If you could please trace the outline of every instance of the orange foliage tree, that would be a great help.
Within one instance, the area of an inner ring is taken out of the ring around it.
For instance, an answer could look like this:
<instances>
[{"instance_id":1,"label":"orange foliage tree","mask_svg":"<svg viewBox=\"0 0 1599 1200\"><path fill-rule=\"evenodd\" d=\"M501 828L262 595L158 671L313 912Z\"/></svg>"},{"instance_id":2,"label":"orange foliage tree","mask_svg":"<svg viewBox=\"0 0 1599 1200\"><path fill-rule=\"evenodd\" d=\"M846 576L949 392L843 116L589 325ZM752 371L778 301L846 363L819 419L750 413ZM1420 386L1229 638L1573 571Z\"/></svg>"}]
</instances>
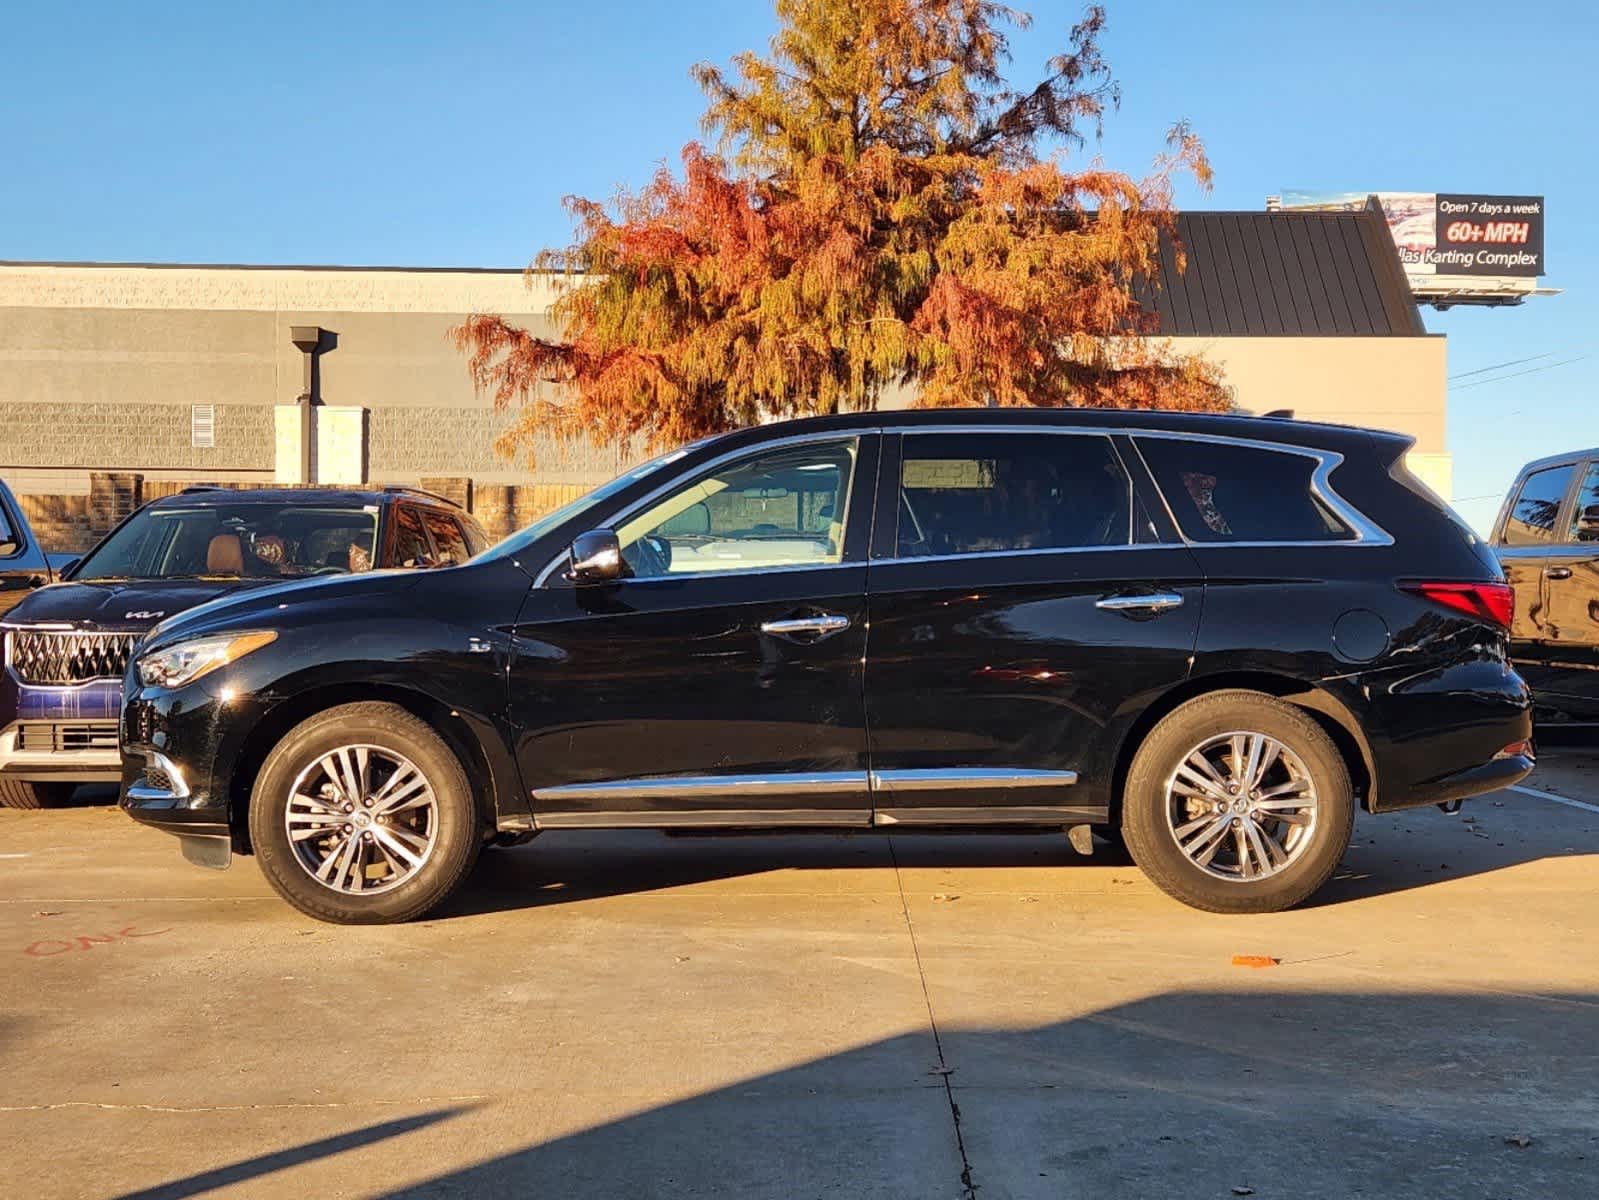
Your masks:
<instances>
[{"instance_id":1,"label":"orange foliage tree","mask_svg":"<svg viewBox=\"0 0 1599 1200\"><path fill-rule=\"evenodd\" d=\"M776 0L780 28L767 55L739 54L731 75L705 64L693 72L710 99L704 123L718 150L692 143L683 151L681 176L662 167L647 186L607 204L569 197L577 235L568 249L541 255L530 271L557 273L556 339L540 338L494 314L475 314L454 331L478 386L521 412L500 443L506 453L530 444L532 433L603 440L642 435L659 447L765 419L873 408L887 388L908 386L922 405L1011 405L1220 409L1229 402L1218 373L1201 359L1171 355L1130 286L1151 277L1162 234L1173 233L1172 179L1185 171L1207 187L1211 173L1199 140L1181 124L1142 181L1094 164L1073 171L1066 162L1118 97L1099 47L1105 11L1090 7L1041 83L1020 90L1003 79L1007 27L1024 27L1030 18L991 0Z\"/></svg>"}]
</instances>

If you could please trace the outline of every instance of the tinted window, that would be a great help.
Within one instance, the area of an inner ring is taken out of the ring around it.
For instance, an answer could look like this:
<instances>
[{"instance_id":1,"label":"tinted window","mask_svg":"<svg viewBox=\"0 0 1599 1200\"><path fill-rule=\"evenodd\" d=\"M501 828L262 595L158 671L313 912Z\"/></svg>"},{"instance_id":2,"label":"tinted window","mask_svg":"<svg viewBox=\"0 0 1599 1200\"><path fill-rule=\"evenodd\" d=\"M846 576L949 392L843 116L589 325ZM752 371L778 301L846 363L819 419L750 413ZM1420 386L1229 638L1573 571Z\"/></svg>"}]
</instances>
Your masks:
<instances>
[{"instance_id":1,"label":"tinted window","mask_svg":"<svg viewBox=\"0 0 1599 1200\"><path fill-rule=\"evenodd\" d=\"M420 517L415 509L407 505L396 505L393 511L395 528L393 543L393 562L386 565L402 567L416 567L424 565L432 553Z\"/></svg>"},{"instance_id":2,"label":"tinted window","mask_svg":"<svg viewBox=\"0 0 1599 1200\"><path fill-rule=\"evenodd\" d=\"M1578 493L1569 540L1575 542L1599 542L1599 463L1590 464Z\"/></svg>"},{"instance_id":3,"label":"tinted window","mask_svg":"<svg viewBox=\"0 0 1599 1200\"><path fill-rule=\"evenodd\" d=\"M898 555L904 557L1119 545L1130 543L1130 482L1106 437L1042 434L914 434L904 436L898 523Z\"/></svg>"},{"instance_id":4,"label":"tinted window","mask_svg":"<svg viewBox=\"0 0 1599 1200\"><path fill-rule=\"evenodd\" d=\"M454 565L463 563L471 556L459 525L450 514L435 510L423 510L423 519L431 536L439 565Z\"/></svg>"},{"instance_id":5,"label":"tinted window","mask_svg":"<svg viewBox=\"0 0 1599 1200\"><path fill-rule=\"evenodd\" d=\"M203 577L289 579L359 570L370 565L377 513L364 507L338 508L246 502L189 507L148 507L136 514L86 557L74 574L74 579Z\"/></svg>"},{"instance_id":6,"label":"tinted window","mask_svg":"<svg viewBox=\"0 0 1599 1200\"><path fill-rule=\"evenodd\" d=\"M20 544L19 540L9 524L7 514L3 506L0 506L0 557L8 556L15 553L19 548Z\"/></svg>"},{"instance_id":7,"label":"tinted window","mask_svg":"<svg viewBox=\"0 0 1599 1200\"><path fill-rule=\"evenodd\" d=\"M1507 545L1523 545L1553 542L1559 513L1576 470L1574 463L1535 472L1528 476L1520 489L1506 523L1503 540Z\"/></svg>"},{"instance_id":8,"label":"tinted window","mask_svg":"<svg viewBox=\"0 0 1599 1200\"><path fill-rule=\"evenodd\" d=\"M1319 462L1308 455L1205 440L1141 437L1136 441L1185 538L1200 543L1333 541L1354 536L1313 493L1312 479Z\"/></svg>"},{"instance_id":9,"label":"tinted window","mask_svg":"<svg viewBox=\"0 0 1599 1200\"><path fill-rule=\"evenodd\" d=\"M679 489L617 529L626 564L637 577L841 562L844 528L856 452L855 439L805 444L760 454L725 465Z\"/></svg>"}]
</instances>

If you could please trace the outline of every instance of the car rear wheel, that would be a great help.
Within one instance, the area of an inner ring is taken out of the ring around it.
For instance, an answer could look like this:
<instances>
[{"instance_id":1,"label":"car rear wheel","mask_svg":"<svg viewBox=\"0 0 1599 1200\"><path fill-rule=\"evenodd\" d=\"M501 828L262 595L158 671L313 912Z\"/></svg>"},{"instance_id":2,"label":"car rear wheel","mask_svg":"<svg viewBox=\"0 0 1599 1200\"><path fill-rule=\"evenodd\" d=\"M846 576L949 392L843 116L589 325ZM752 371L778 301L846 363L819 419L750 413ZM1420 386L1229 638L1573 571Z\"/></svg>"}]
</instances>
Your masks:
<instances>
[{"instance_id":1,"label":"car rear wheel","mask_svg":"<svg viewBox=\"0 0 1599 1200\"><path fill-rule=\"evenodd\" d=\"M1307 713L1273 697L1252 691L1230 690L1195 698L1175 709L1152 729L1135 756L1124 791L1122 826L1130 852L1143 871L1164 891L1194 908L1221 913L1281 912L1303 901L1328 881L1350 842L1355 802L1347 767L1332 740Z\"/></svg>"},{"instance_id":2,"label":"car rear wheel","mask_svg":"<svg viewBox=\"0 0 1599 1200\"><path fill-rule=\"evenodd\" d=\"M49 783L9 780L0 780L0 807L6 808L34 810L64 804L74 793L76 785L61 783Z\"/></svg>"},{"instance_id":3,"label":"car rear wheel","mask_svg":"<svg viewBox=\"0 0 1599 1200\"><path fill-rule=\"evenodd\" d=\"M328 710L297 725L271 752L257 777L250 806L250 836L269 884L298 909L321 920L349 924L393 923L417 918L443 901L469 873L482 842L476 808L462 765L448 745L425 722L395 705L360 702Z\"/></svg>"}]
</instances>

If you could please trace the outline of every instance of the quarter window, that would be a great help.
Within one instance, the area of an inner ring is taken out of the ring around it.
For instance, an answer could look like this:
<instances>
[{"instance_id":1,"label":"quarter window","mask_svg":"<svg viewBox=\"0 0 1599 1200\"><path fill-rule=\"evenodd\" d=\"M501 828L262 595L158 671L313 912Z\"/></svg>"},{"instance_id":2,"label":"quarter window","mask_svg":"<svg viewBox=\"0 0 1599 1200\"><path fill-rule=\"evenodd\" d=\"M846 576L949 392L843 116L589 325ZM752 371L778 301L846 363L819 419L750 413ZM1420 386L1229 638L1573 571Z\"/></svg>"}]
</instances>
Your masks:
<instances>
[{"instance_id":1,"label":"quarter window","mask_svg":"<svg viewBox=\"0 0 1599 1200\"><path fill-rule=\"evenodd\" d=\"M1599 542L1599 463L1594 463L1589 466L1578 494L1568 541L1577 542Z\"/></svg>"},{"instance_id":2,"label":"quarter window","mask_svg":"<svg viewBox=\"0 0 1599 1200\"><path fill-rule=\"evenodd\" d=\"M1195 439L1140 437L1136 442L1185 538L1196 543L1337 541L1353 538L1353 532L1316 496L1312 483L1318 460L1305 454Z\"/></svg>"},{"instance_id":3,"label":"quarter window","mask_svg":"<svg viewBox=\"0 0 1599 1200\"><path fill-rule=\"evenodd\" d=\"M1130 482L1108 439L1102 436L1053 434L909 434L904 437L899 500L897 551L899 558L1125 545L1130 543L1131 515Z\"/></svg>"},{"instance_id":4,"label":"quarter window","mask_svg":"<svg viewBox=\"0 0 1599 1200\"><path fill-rule=\"evenodd\" d=\"M1534 545L1556 541L1556 527L1560 511L1576 470L1573 463L1531 473L1524 482L1507 518L1503 539L1506 545Z\"/></svg>"},{"instance_id":5,"label":"quarter window","mask_svg":"<svg viewBox=\"0 0 1599 1200\"><path fill-rule=\"evenodd\" d=\"M856 439L803 444L760 454L717 468L622 524L617 531L625 562L634 577L833 564L842 561L844 532L857 449Z\"/></svg>"}]
</instances>

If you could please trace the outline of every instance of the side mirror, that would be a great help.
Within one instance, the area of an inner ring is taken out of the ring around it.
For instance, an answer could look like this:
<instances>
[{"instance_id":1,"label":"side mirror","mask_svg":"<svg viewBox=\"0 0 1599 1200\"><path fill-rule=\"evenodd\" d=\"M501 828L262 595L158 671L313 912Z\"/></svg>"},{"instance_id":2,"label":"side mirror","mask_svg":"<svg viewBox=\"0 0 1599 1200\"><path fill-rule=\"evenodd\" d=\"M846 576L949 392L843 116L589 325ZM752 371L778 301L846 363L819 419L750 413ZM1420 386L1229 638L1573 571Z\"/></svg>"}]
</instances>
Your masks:
<instances>
[{"instance_id":1,"label":"side mirror","mask_svg":"<svg viewBox=\"0 0 1599 1200\"><path fill-rule=\"evenodd\" d=\"M73 571L81 560L79 557L73 557L63 560L55 560L50 563L55 580L63 580L69 573Z\"/></svg>"},{"instance_id":2,"label":"side mirror","mask_svg":"<svg viewBox=\"0 0 1599 1200\"><path fill-rule=\"evenodd\" d=\"M624 564L618 537L611 529L595 529L579 534L573 539L569 551L569 566L566 577L577 584L595 584L615 581L623 578Z\"/></svg>"}]
</instances>

